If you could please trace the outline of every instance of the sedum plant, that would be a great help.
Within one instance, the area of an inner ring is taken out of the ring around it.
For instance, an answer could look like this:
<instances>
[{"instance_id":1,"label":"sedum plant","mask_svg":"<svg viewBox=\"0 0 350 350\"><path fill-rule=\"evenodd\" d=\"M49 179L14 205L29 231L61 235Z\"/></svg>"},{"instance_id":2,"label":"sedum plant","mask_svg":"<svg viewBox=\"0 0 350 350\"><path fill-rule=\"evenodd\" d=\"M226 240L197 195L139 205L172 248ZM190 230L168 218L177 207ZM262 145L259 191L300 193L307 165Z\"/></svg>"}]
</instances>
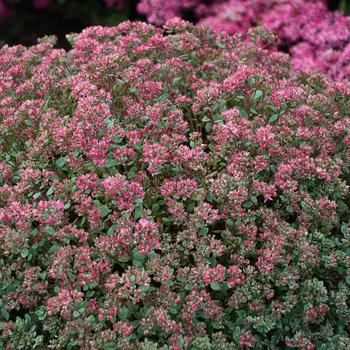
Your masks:
<instances>
[{"instance_id":1,"label":"sedum plant","mask_svg":"<svg viewBox=\"0 0 350 350\"><path fill-rule=\"evenodd\" d=\"M46 37L33 47L5 46L0 50L0 345L6 349L344 349L350 348L349 300L350 290L349 196L350 124L349 112L350 90L348 83L330 83L322 75L291 74L287 55L266 52L258 43L260 33L254 33L257 44L174 19L159 28L141 23L126 22L112 28L92 27L68 37L73 47L69 52L54 48L54 38Z\"/></svg>"}]
</instances>

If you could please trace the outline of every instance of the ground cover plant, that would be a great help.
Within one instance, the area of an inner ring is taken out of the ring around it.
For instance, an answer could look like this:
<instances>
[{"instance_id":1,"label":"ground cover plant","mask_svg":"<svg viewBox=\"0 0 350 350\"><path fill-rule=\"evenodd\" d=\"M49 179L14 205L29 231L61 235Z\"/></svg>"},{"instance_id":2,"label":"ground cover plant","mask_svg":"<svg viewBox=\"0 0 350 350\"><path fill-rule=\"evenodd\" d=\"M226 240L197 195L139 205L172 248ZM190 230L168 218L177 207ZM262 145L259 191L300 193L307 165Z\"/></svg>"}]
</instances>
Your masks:
<instances>
[{"instance_id":1,"label":"ground cover plant","mask_svg":"<svg viewBox=\"0 0 350 350\"><path fill-rule=\"evenodd\" d=\"M291 74L288 55L264 51L259 42L267 39L264 32L252 32L250 42L174 19L160 29L149 24L126 22L112 28L92 27L68 37L73 46L69 52L53 47L54 37L45 37L35 47L4 46L0 51L0 342L5 349L332 349L350 348L349 301L350 289L349 198L350 122L349 113L350 89L348 83L330 83L322 75Z\"/></svg>"}]
</instances>

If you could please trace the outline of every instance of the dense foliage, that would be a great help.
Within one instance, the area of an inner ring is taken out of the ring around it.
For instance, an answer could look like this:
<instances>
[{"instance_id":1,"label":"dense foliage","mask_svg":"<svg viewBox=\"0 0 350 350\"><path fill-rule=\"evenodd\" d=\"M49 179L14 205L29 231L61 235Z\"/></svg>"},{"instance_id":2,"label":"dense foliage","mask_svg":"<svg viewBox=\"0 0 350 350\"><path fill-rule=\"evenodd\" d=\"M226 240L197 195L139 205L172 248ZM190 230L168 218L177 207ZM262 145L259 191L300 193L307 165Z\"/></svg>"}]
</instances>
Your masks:
<instances>
[{"instance_id":1,"label":"dense foliage","mask_svg":"<svg viewBox=\"0 0 350 350\"><path fill-rule=\"evenodd\" d=\"M320 76L291 76L286 55L267 53L257 45L173 19L161 29L147 24L127 22L111 28L92 27L68 38L74 46L69 52L53 48L50 36L31 48L5 46L0 51L0 311L1 341L5 349L169 349L277 349L348 349L350 345L349 331L350 259L349 227L350 91L348 84L331 84Z\"/></svg>"}]
</instances>

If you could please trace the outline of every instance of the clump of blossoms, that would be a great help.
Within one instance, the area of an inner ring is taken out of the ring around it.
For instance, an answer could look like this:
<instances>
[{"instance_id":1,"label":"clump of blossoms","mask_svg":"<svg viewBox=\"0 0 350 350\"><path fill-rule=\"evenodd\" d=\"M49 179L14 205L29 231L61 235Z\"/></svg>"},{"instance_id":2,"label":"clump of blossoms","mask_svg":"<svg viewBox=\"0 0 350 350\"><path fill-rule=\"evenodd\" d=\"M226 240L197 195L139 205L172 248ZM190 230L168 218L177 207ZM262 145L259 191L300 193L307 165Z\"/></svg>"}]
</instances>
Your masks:
<instances>
[{"instance_id":1,"label":"clump of blossoms","mask_svg":"<svg viewBox=\"0 0 350 350\"><path fill-rule=\"evenodd\" d=\"M7 349L240 349L349 349L350 245L349 178L350 144L350 86L344 83L330 84L323 76L291 75L286 55L268 53L259 47L225 34L174 19L159 28L147 24L126 22L112 28L92 27L68 37L73 47L69 52L52 47L53 38L47 37L32 47L3 47L0 52L0 293L1 346Z\"/></svg>"},{"instance_id":2,"label":"clump of blossoms","mask_svg":"<svg viewBox=\"0 0 350 350\"><path fill-rule=\"evenodd\" d=\"M256 0L252 1L240 0L229 0L223 3L215 3L210 8L210 14L201 19L200 23L207 25L217 30L224 30L230 33L244 32L251 27L259 25L277 34L279 39L278 47L291 53L293 69L307 71L318 70L326 74L332 79L338 80L349 77L350 69L349 63L350 19L339 12L333 12L328 10L326 1L320 0L314 1L296 0L292 1L280 0Z\"/></svg>"}]
</instances>

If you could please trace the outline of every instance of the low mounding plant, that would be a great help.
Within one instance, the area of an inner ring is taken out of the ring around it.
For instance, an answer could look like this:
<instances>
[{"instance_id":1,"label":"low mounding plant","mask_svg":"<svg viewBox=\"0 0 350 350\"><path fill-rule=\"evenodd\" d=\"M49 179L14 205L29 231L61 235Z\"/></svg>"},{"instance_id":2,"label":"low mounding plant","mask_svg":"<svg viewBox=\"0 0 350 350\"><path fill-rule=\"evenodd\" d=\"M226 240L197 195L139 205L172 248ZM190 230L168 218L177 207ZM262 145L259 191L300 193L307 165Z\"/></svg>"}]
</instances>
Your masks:
<instances>
[{"instance_id":1,"label":"low mounding plant","mask_svg":"<svg viewBox=\"0 0 350 350\"><path fill-rule=\"evenodd\" d=\"M141 23L126 22L114 28L92 27L69 37L73 47L69 52L53 48L53 39L49 36L33 47L3 47L0 51L0 299L1 341L5 349L180 349L349 349L350 245L349 183L350 179L350 87L344 83L329 83L323 76L291 75L287 56L278 53L268 54L257 45L175 19L160 28Z\"/></svg>"}]
</instances>

